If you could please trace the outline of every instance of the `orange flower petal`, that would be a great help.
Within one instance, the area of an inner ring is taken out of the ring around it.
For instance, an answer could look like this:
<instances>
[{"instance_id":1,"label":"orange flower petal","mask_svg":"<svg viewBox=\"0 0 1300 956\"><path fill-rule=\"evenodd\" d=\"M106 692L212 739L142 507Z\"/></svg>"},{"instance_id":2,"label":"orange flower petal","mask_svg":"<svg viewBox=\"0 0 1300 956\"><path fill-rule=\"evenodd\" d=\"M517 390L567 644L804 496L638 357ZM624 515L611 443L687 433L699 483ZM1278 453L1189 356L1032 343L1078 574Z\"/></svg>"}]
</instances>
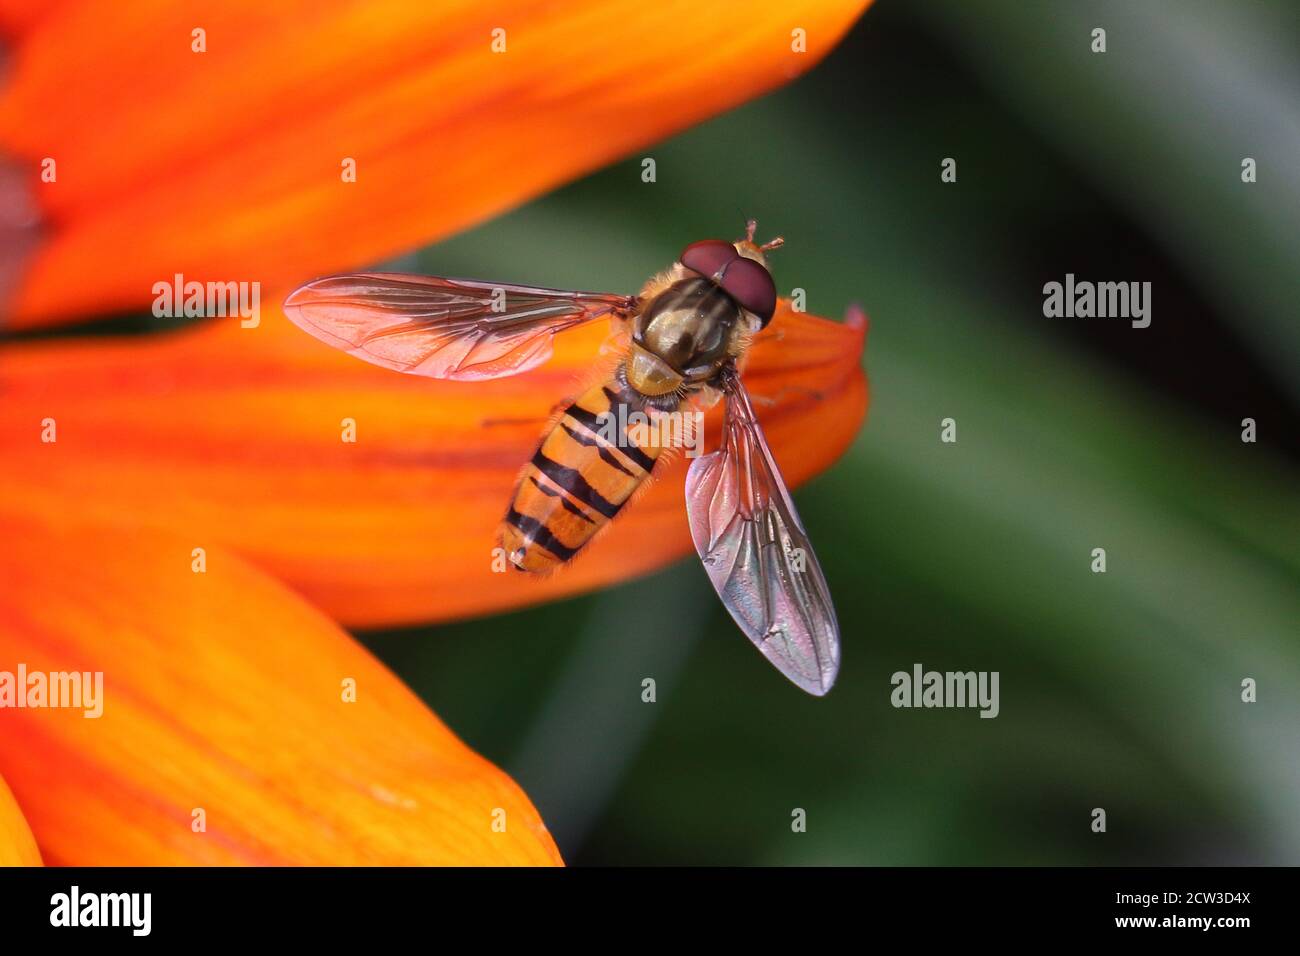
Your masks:
<instances>
[{"instance_id":1,"label":"orange flower petal","mask_svg":"<svg viewBox=\"0 0 1300 956\"><path fill-rule=\"evenodd\" d=\"M870 0L791 0L778 4L567 0L500 11L478 3L416 3L405 0L244 1L215 4L70 2L27 25L0 100L0 152L23 162L50 233L31 260L13 306L15 326L58 322L79 313L142 307L152 300L151 285L180 271L189 279L288 285L323 272L363 265L447 235L781 84L815 64L845 32ZM39 165L46 156L56 161L57 181L39 182ZM206 53L191 52L191 32L206 29ZM356 161L356 182L343 182L342 162ZM505 52L493 53L494 29L504 29ZM806 53L795 50L795 30L805 30Z\"/></svg>"},{"instance_id":2,"label":"orange flower petal","mask_svg":"<svg viewBox=\"0 0 1300 956\"><path fill-rule=\"evenodd\" d=\"M554 404L589 381L606 328L601 322L557 336L555 357L545 366L519 377L474 383L438 382L371 366L323 345L269 311L256 331L222 323L161 337L81 343L31 343L7 348L0 428L0 505L57 522L71 503L101 520L183 530L191 546L226 545L292 585L337 619L352 625L369 626L448 619L548 600L648 572L692 552L683 503L685 458L662 467L650 487L565 571L547 580L493 571L496 535L520 468L530 458ZM775 455L792 487L829 466L853 440L866 410L866 385L861 366L865 321L841 324L790 311L786 302L753 350L745 376ZM356 443L341 441L343 419L356 422ZM708 419L708 441L717 442L720 407ZM44 420L53 420L57 443L41 442Z\"/></svg>"},{"instance_id":3,"label":"orange flower petal","mask_svg":"<svg viewBox=\"0 0 1300 956\"><path fill-rule=\"evenodd\" d=\"M7 41L17 40L24 33L30 30L42 17L47 16L64 0L50 0L44 3L34 4L26 0L0 0L0 36Z\"/></svg>"},{"instance_id":4,"label":"orange flower petal","mask_svg":"<svg viewBox=\"0 0 1300 956\"><path fill-rule=\"evenodd\" d=\"M191 541L164 534L67 527L59 530L11 520L0 524L6 545L0 554L0 660L8 670L102 672L102 717L86 718L81 709L0 709L0 767L22 806L48 863L57 865L296 864L551 864L561 862L553 842L524 794L503 773L467 749L405 686L320 613L278 584L224 551L208 550L204 574L192 571ZM355 703L342 699L345 680L355 681ZM198 809L203 811L205 831L195 832ZM505 820L505 832L493 830L494 819Z\"/></svg>"},{"instance_id":5,"label":"orange flower petal","mask_svg":"<svg viewBox=\"0 0 1300 956\"><path fill-rule=\"evenodd\" d=\"M27 866L39 866L43 863L35 840L21 811L2 777L0 777L0 867Z\"/></svg>"}]
</instances>

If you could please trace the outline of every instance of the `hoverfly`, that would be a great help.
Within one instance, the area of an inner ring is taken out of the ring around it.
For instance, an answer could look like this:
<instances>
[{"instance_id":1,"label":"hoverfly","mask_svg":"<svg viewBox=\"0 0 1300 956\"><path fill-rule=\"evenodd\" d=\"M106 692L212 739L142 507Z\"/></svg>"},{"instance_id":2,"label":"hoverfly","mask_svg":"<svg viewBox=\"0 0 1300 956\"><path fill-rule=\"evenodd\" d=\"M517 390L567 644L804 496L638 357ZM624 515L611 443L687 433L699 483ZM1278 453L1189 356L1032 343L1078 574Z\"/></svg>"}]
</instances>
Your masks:
<instances>
[{"instance_id":1,"label":"hoverfly","mask_svg":"<svg viewBox=\"0 0 1300 956\"><path fill-rule=\"evenodd\" d=\"M765 254L783 243L780 238L758 245L752 218L741 241L705 240L689 244L672 266L650 279L636 296L595 293L406 274L357 274L320 278L300 287L284 302L288 318L313 336L372 363L404 372L446 380L477 381L522 373L543 363L551 355L553 335L599 318L608 318L619 333L622 355L611 375L572 401L547 432L520 477L502 527L501 544L515 569L544 575L567 563L611 520L653 470L664 445L628 428L617 429L612 441L609 421L626 422L630 411L651 417L726 400L720 449L692 460L685 483L687 513L693 541L716 592L740 628L786 677L815 696L829 691L840 664L838 626L826 581L754 411L739 370L753 338L773 317L778 299Z\"/></svg>"}]
</instances>

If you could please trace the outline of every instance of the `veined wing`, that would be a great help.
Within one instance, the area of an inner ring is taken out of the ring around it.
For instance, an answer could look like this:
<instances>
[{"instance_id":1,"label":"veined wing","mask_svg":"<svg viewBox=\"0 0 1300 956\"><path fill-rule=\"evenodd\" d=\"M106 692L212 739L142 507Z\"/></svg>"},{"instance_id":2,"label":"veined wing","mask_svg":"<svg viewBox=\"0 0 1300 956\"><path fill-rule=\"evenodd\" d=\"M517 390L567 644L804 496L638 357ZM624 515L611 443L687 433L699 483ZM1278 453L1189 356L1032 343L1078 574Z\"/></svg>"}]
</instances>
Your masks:
<instances>
[{"instance_id":1,"label":"veined wing","mask_svg":"<svg viewBox=\"0 0 1300 956\"><path fill-rule=\"evenodd\" d=\"M374 273L333 276L314 280L298 288L285 301L285 313L294 323L320 340L372 363L407 373L452 380L481 380L517 374L538 366L551 355L553 334L605 315L624 315L634 306L635 297L415 275Z\"/></svg>"},{"instance_id":2,"label":"veined wing","mask_svg":"<svg viewBox=\"0 0 1300 956\"><path fill-rule=\"evenodd\" d=\"M695 547L718 594L738 625L771 663L801 688L814 695L825 695L837 677L840 656L838 624L825 578L739 377L733 373L724 382L727 403L721 448L692 462L686 481L687 512Z\"/></svg>"}]
</instances>

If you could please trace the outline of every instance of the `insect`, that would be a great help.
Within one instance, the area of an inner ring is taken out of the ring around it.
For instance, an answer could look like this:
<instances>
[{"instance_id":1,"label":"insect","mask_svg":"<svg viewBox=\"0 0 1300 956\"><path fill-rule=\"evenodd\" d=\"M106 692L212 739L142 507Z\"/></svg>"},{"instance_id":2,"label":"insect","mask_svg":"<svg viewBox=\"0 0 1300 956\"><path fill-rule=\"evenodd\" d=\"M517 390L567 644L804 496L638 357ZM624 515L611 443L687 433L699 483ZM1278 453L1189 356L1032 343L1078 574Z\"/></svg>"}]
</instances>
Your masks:
<instances>
[{"instance_id":1,"label":"insect","mask_svg":"<svg viewBox=\"0 0 1300 956\"><path fill-rule=\"evenodd\" d=\"M544 575L567 563L614 517L653 470L665 447L652 430L626 427L629 420L657 421L686 407L726 401L721 447L691 461L686 478L686 508L693 542L716 592L740 628L782 674L815 696L829 691L840 665L838 625L827 584L744 386L740 369L752 339L773 317L778 297L765 255L784 241L755 242L756 221L750 219L741 241L705 240L689 244L672 266L648 280L638 295L594 293L405 274L356 274L320 278L298 288L284 302L287 316L311 335L372 363L403 372L449 380L476 381L523 373L548 359L555 334L606 317L620 334L620 359L609 377L575 398L553 424L522 473L503 523L501 542L513 567Z\"/></svg>"}]
</instances>

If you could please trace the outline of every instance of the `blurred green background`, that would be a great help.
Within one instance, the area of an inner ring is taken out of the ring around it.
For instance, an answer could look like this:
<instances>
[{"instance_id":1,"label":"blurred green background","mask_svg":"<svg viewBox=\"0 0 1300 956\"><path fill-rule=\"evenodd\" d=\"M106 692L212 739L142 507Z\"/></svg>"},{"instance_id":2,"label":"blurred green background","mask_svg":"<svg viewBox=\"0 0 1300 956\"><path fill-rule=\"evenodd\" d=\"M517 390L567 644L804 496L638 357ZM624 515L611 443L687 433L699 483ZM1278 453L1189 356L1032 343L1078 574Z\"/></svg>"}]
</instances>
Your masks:
<instances>
[{"instance_id":1,"label":"blurred green background","mask_svg":"<svg viewBox=\"0 0 1300 956\"><path fill-rule=\"evenodd\" d=\"M872 318L866 360L873 396L867 424L848 455L796 496L835 595L845 643L840 682L827 699L810 699L780 677L733 626L694 560L599 594L501 617L362 637L472 746L511 772L535 800L570 864L1069 864L1300 863L1300 503L1297 493L1299 356L1300 35L1294 3L905 3L881 0L829 60L795 84L473 231L401 260L399 267L564 287L631 291L693 239L735 236L748 214L789 243L773 260L779 287L807 289L810 311L838 318L856 300ZM920 662L929 670L999 670L1002 714L891 708L890 675ZM1041 286L1070 272L1085 280L1152 282L1153 326L1139 331L1120 319L1045 319ZM958 183L940 183L942 158L958 159ZM642 184L640 158L655 157L659 181ZM957 420L957 444L939 442L944 417ZM1092 28L1107 29L1107 53L1090 52ZM1240 181L1244 156L1258 161L1258 183ZM1090 572L1094 547L1107 549L1108 573ZM1258 443L1239 440L1244 417L1257 419ZM1258 703L1240 701L1244 677L1258 680ZM1107 809L1107 833L1090 831L1092 808ZM657 680L658 702L641 702L642 678ZM807 810L807 833L791 832L793 809Z\"/></svg>"}]
</instances>

